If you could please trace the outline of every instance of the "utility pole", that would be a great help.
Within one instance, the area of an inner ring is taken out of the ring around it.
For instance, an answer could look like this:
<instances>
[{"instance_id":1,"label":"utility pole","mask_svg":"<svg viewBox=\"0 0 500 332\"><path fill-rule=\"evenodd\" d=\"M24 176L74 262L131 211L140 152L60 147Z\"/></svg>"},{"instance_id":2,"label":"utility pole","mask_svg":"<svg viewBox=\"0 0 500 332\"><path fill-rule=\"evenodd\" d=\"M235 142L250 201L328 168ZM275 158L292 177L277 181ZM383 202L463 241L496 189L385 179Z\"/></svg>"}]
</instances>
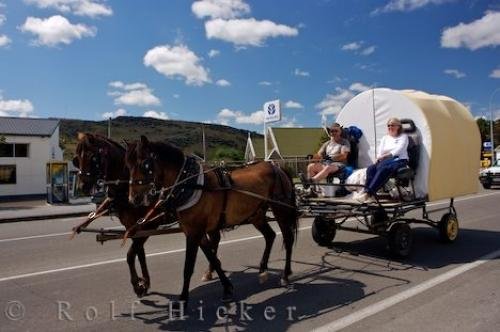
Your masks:
<instances>
[{"instance_id":1,"label":"utility pole","mask_svg":"<svg viewBox=\"0 0 500 332\"><path fill-rule=\"evenodd\" d=\"M492 101L495 94L499 91L500 91L500 87L495 89L492 93L490 97L489 105L490 115L490 134L491 154L491 166L493 166L494 165L495 157L494 132L494 121L493 116Z\"/></svg>"},{"instance_id":2,"label":"utility pole","mask_svg":"<svg viewBox=\"0 0 500 332\"><path fill-rule=\"evenodd\" d=\"M202 124L202 137L203 153L203 161L206 162L206 144L205 137L204 124Z\"/></svg>"},{"instance_id":3,"label":"utility pole","mask_svg":"<svg viewBox=\"0 0 500 332\"><path fill-rule=\"evenodd\" d=\"M107 137L110 138L111 138L111 117L109 117L108 120L108 130Z\"/></svg>"}]
</instances>

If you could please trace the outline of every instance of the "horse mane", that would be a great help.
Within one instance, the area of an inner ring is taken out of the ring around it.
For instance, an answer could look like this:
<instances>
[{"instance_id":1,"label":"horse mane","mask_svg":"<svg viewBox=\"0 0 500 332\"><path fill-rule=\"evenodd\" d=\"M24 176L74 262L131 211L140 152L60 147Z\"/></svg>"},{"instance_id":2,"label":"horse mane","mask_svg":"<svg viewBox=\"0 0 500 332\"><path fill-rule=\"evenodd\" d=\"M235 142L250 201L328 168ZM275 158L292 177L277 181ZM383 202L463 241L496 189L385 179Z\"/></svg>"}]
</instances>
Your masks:
<instances>
[{"instance_id":1,"label":"horse mane","mask_svg":"<svg viewBox=\"0 0 500 332\"><path fill-rule=\"evenodd\" d=\"M184 161L184 154L182 150L176 146L170 143L166 142L160 142L149 142L148 146L151 151L156 155L159 160L163 162L172 164L176 166L181 167Z\"/></svg>"},{"instance_id":2,"label":"horse mane","mask_svg":"<svg viewBox=\"0 0 500 332\"><path fill-rule=\"evenodd\" d=\"M84 145L88 146L92 145L89 140L89 136L91 135L98 143L103 142L109 146L113 147L124 153L125 151L125 147L124 147L120 144L117 142L111 139L99 134L85 133L85 138L83 142ZM81 144L77 144L76 154L77 153L78 155L81 151Z\"/></svg>"},{"instance_id":3,"label":"horse mane","mask_svg":"<svg viewBox=\"0 0 500 332\"><path fill-rule=\"evenodd\" d=\"M184 162L184 153L181 149L174 145L170 143L166 142L148 142L147 148L151 154L152 152L157 160L180 168ZM143 144L139 143L136 147L136 149L141 149Z\"/></svg>"}]
</instances>

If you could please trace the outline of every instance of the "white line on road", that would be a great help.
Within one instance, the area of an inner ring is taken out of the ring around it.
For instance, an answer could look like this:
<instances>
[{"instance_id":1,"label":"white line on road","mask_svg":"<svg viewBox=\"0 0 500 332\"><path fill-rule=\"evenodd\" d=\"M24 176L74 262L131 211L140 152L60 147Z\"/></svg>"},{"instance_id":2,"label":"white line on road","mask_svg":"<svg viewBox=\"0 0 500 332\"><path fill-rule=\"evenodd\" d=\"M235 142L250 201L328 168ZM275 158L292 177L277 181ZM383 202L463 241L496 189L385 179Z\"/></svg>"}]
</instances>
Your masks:
<instances>
[{"instance_id":1,"label":"white line on road","mask_svg":"<svg viewBox=\"0 0 500 332\"><path fill-rule=\"evenodd\" d=\"M8 277L0 278L0 282L20 279L37 276L60 272L68 271L85 268L115 263L127 261L125 258L118 258L120 259L115 259L104 261L86 264L56 269L42 271L12 276ZM254 236L231 240L224 241L220 242L220 245L230 244L240 242L261 238L264 236L258 235ZM177 249L168 251L149 254L148 253L147 257L151 257L182 252L186 249ZM299 232L300 231L312 228L310 226L299 228ZM281 232L276 232L277 236L281 234Z\"/></svg>"},{"instance_id":2,"label":"white line on road","mask_svg":"<svg viewBox=\"0 0 500 332\"><path fill-rule=\"evenodd\" d=\"M497 250L484 256L473 262L462 265L411 288L369 306L339 319L314 330L320 332L326 331L331 332L338 331L362 320L368 317L378 313L392 306L419 294L431 288L457 276L496 258L500 257L500 250Z\"/></svg>"},{"instance_id":3,"label":"white line on road","mask_svg":"<svg viewBox=\"0 0 500 332\"><path fill-rule=\"evenodd\" d=\"M63 236L72 234L72 232L64 232L62 233L55 233L43 235L28 236L24 237L12 238L4 239L0 239L0 243L24 240L34 239L52 237ZM117 226L115 227L111 227L105 229L123 229L123 226Z\"/></svg>"},{"instance_id":4,"label":"white line on road","mask_svg":"<svg viewBox=\"0 0 500 332\"><path fill-rule=\"evenodd\" d=\"M35 239L41 238L52 237L71 235L71 232L64 232L62 233L57 233L42 235L29 236L23 237L3 239L0 239L0 243L6 242ZM495 192L491 193L479 194L473 196L455 199L455 202L464 201L468 200L473 199L481 198L494 195L499 195L500 192ZM428 203L427 206L428 207L434 206L442 204L448 204L448 201L440 201L436 202ZM118 229L123 227L118 226L116 227L111 227L107 229Z\"/></svg>"}]
</instances>

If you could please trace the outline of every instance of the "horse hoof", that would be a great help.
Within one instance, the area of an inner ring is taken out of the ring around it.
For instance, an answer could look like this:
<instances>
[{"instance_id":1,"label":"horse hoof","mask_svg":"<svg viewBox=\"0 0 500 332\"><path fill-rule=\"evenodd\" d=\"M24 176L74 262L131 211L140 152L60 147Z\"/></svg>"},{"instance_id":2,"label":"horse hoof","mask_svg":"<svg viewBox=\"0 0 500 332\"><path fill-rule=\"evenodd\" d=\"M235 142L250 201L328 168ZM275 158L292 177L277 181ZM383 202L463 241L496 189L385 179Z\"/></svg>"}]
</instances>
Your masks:
<instances>
[{"instance_id":1,"label":"horse hoof","mask_svg":"<svg viewBox=\"0 0 500 332\"><path fill-rule=\"evenodd\" d=\"M268 279L269 277L268 272L263 272L259 274L259 283L261 284L265 283Z\"/></svg>"},{"instance_id":2,"label":"horse hoof","mask_svg":"<svg viewBox=\"0 0 500 332\"><path fill-rule=\"evenodd\" d=\"M134 288L134 290L137 296L140 298L146 295L148 295L147 294L149 287L149 282L142 278L139 278L139 279L135 285Z\"/></svg>"},{"instance_id":3,"label":"horse hoof","mask_svg":"<svg viewBox=\"0 0 500 332\"><path fill-rule=\"evenodd\" d=\"M212 272L208 271L206 271L202 277L201 281L206 282L213 280L213 277Z\"/></svg>"},{"instance_id":4,"label":"horse hoof","mask_svg":"<svg viewBox=\"0 0 500 332\"><path fill-rule=\"evenodd\" d=\"M288 278L283 278L283 276L280 280L280 286L283 287L287 287L289 286L289 282Z\"/></svg>"}]
</instances>

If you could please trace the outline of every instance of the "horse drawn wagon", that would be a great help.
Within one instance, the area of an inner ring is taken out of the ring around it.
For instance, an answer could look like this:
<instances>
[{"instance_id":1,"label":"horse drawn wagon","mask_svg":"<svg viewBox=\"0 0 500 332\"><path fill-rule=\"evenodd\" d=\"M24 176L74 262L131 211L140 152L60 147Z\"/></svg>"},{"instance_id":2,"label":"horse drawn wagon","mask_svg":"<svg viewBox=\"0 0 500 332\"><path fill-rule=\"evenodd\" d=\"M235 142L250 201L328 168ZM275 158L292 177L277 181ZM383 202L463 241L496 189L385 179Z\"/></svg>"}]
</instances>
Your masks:
<instances>
[{"instance_id":1,"label":"horse drawn wagon","mask_svg":"<svg viewBox=\"0 0 500 332\"><path fill-rule=\"evenodd\" d=\"M243 224L253 224L262 234L266 243L259 270L261 280L267 279L267 267L270 251L276 235L267 222L274 219L280 227L286 252L286 261L281 280L282 284L288 284L293 244L296 237L298 217L314 217L312 229L313 239L320 245L330 245L338 229L387 236L391 252L404 257L410 253L412 242L411 223L423 223L439 229L440 237L447 242L453 242L458 236L458 222L454 202L455 197L476 192L480 141L477 126L467 109L453 99L412 91L398 91L387 89L375 89L362 93L351 100L338 115L337 122L345 126L357 126L363 133L356 150L358 166L362 168L373 163L385 121L390 117L403 118L403 127L413 143L408 146L409 164L393 173L391 197L383 192L375 193L373 203L360 203L346 197L310 197L299 183L293 183L291 175L273 163L259 162L238 168L229 174L220 167L210 167L199 162L168 143L150 142L145 137L124 147L108 139L90 134L80 136L74 164L80 169L80 178L85 185L106 188L107 197L93 214L74 229L75 233L84 232L95 232L99 242L115 239L133 239L127 258L131 275L131 282L138 297L146 294L150 284L143 245L149 236L181 232L186 235L186 260L183 290L179 300L187 302L189 286L198 247L202 249L211 266L203 278L210 279L213 271L217 272L224 289L224 301L232 297L232 285L222 270L217 254L220 230ZM114 209L126 230L94 229L87 227L95 219ZM448 207L429 210L427 203L449 198ZM349 183L349 178L345 184L331 183L324 186L341 186L352 191L364 185ZM144 277L138 278L134 262L138 255ZM445 211L439 221L432 220L429 214ZM422 217L406 217L407 213L419 210ZM268 208L273 212L274 218L267 217Z\"/></svg>"},{"instance_id":2,"label":"horse drawn wagon","mask_svg":"<svg viewBox=\"0 0 500 332\"><path fill-rule=\"evenodd\" d=\"M361 204L346 197L333 197L312 198L298 185L299 208L303 215L313 217L312 236L319 245L330 245L338 230L344 230L379 235L387 237L390 251L397 256L407 256L410 252L412 244L412 232L409 224L419 223L431 226L438 230L440 239L445 242L454 242L458 235L458 221L454 203L456 197L477 192L478 186L477 179L480 142L479 132L476 123L467 109L458 102L448 97L432 95L412 90L373 89L359 94L344 106L337 118L337 122L346 127L354 124L364 132L358 144L358 166L362 168L374 163L381 137L385 131L385 125L388 118L395 117L402 119L403 131L409 136L410 142L408 149L409 161L407 166L397 170L385 186L375 194L373 202ZM427 203L449 199L447 206L439 208L429 209ZM325 184L324 186L339 186L358 189L348 184ZM431 214L444 212L438 220L431 219ZM406 216L413 211L417 212L421 216Z\"/></svg>"}]
</instances>

